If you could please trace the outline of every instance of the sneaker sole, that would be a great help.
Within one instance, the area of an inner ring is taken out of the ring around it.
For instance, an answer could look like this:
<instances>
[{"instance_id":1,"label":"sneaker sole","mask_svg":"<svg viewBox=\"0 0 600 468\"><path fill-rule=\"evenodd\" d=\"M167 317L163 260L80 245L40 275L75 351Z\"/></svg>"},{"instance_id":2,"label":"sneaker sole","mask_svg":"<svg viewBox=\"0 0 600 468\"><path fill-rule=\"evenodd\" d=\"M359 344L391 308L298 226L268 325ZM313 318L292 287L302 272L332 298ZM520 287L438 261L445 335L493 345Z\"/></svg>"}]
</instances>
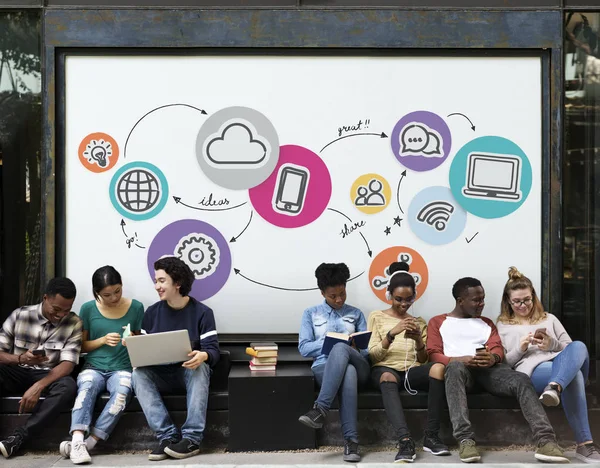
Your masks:
<instances>
[{"instance_id":1,"label":"sneaker sole","mask_svg":"<svg viewBox=\"0 0 600 468\"><path fill-rule=\"evenodd\" d=\"M543 393L539 398L543 405L549 407L554 407L559 405L560 403L560 399L555 397L554 395Z\"/></svg>"},{"instance_id":2,"label":"sneaker sole","mask_svg":"<svg viewBox=\"0 0 600 468\"><path fill-rule=\"evenodd\" d=\"M148 458L150 461L161 461L166 459L170 457L166 454L157 455L155 454L150 454L149 453Z\"/></svg>"},{"instance_id":3,"label":"sneaker sole","mask_svg":"<svg viewBox=\"0 0 600 468\"><path fill-rule=\"evenodd\" d=\"M575 457L581 461L585 463L589 463L590 464L594 463L596 464L600 463L600 460L596 460L588 458L580 454L576 453L575 452Z\"/></svg>"},{"instance_id":4,"label":"sneaker sole","mask_svg":"<svg viewBox=\"0 0 600 468\"><path fill-rule=\"evenodd\" d=\"M450 455L451 453L448 449L436 452L431 449L427 447L423 446L423 450L426 452L428 452L436 456L441 456Z\"/></svg>"},{"instance_id":5,"label":"sneaker sole","mask_svg":"<svg viewBox=\"0 0 600 468\"><path fill-rule=\"evenodd\" d=\"M323 423L316 423L309 418L305 416L300 416L298 420L300 422L306 426L311 428L314 429L320 429L323 427Z\"/></svg>"},{"instance_id":6,"label":"sneaker sole","mask_svg":"<svg viewBox=\"0 0 600 468\"><path fill-rule=\"evenodd\" d=\"M394 461L394 463L412 463L414 462L416 458L416 454L414 454L412 459L399 459Z\"/></svg>"},{"instance_id":7,"label":"sneaker sole","mask_svg":"<svg viewBox=\"0 0 600 468\"><path fill-rule=\"evenodd\" d=\"M563 456L552 456L540 454L536 453L535 456L536 459L544 462L561 463L570 463L569 459Z\"/></svg>"},{"instance_id":8,"label":"sneaker sole","mask_svg":"<svg viewBox=\"0 0 600 468\"><path fill-rule=\"evenodd\" d=\"M361 458L360 456L343 456L343 461L355 463L360 462Z\"/></svg>"},{"instance_id":9,"label":"sneaker sole","mask_svg":"<svg viewBox=\"0 0 600 468\"><path fill-rule=\"evenodd\" d=\"M7 451L3 443L0 442L0 451L4 457L8 459L10 456Z\"/></svg>"},{"instance_id":10,"label":"sneaker sole","mask_svg":"<svg viewBox=\"0 0 600 468\"><path fill-rule=\"evenodd\" d=\"M167 455L173 458L179 459L183 459L191 457L199 454L201 449L197 449L190 452L184 453L179 453L172 450L168 447L167 446L164 450Z\"/></svg>"},{"instance_id":11,"label":"sneaker sole","mask_svg":"<svg viewBox=\"0 0 600 468\"><path fill-rule=\"evenodd\" d=\"M87 457L79 460L75 460L71 459L71 462L76 465L91 463L92 461L91 457Z\"/></svg>"},{"instance_id":12,"label":"sneaker sole","mask_svg":"<svg viewBox=\"0 0 600 468\"><path fill-rule=\"evenodd\" d=\"M481 460L481 456L472 456L474 457L464 458L460 458L461 461L465 463L472 463L477 462Z\"/></svg>"},{"instance_id":13,"label":"sneaker sole","mask_svg":"<svg viewBox=\"0 0 600 468\"><path fill-rule=\"evenodd\" d=\"M70 456L70 448L71 442L69 441L62 441L59 448L60 455L64 458L69 458ZM68 446L68 451L67 449Z\"/></svg>"}]
</instances>

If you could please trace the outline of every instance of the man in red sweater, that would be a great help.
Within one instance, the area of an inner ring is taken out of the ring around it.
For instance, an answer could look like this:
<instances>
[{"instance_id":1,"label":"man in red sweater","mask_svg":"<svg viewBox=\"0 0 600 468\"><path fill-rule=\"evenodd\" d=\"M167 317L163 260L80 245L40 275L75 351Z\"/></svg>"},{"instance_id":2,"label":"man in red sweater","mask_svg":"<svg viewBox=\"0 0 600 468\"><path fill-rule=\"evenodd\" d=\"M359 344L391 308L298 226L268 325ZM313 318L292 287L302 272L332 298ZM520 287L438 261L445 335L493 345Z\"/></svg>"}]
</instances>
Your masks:
<instances>
[{"instance_id":1,"label":"man in red sweater","mask_svg":"<svg viewBox=\"0 0 600 468\"><path fill-rule=\"evenodd\" d=\"M517 397L523 414L529 424L538 447L535 454L536 459L547 462L564 463L569 461L556 442L556 436L528 376L513 370L507 365L502 363L504 356L504 350L496 327L490 319L481 316L485 303L485 292L479 280L467 277L459 279L453 286L452 293L456 301L455 307L450 313L436 316L429 321L428 328L427 351L431 362L441 363L446 366L445 375L447 400L453 429L453 434L460 444L459 455L462 462L478 462L481 458L474 440L475 436L471 426L466 394L477 383L491 394L504 397Z\"/></svg>"}]
</instances>

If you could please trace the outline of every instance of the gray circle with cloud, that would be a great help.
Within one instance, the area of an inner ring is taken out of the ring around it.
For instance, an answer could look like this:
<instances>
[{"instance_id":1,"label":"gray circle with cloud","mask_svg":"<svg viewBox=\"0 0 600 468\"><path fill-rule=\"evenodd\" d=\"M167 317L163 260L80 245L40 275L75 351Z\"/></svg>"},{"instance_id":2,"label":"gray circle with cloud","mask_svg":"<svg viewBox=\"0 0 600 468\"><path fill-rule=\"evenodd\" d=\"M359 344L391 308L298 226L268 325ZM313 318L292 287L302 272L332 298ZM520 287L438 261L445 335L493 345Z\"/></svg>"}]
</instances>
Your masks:
<instances>
[{"instance_id":1,"label":"gray circle with cloud","mask_svg":"<svg viewBox=\"0 0 600 468\"><path fill-rule=\"evenodd\" d=\"M265 181L274 170L278 162L279 154L279 140L276 130L268 118L261 113L253 109L245 107L229 107L220 110L209 117L199 130L196 142L196 154L200 167L209 179L218 185L229 189L242 190L254 187Z\"/></svg>"}]
</instances>

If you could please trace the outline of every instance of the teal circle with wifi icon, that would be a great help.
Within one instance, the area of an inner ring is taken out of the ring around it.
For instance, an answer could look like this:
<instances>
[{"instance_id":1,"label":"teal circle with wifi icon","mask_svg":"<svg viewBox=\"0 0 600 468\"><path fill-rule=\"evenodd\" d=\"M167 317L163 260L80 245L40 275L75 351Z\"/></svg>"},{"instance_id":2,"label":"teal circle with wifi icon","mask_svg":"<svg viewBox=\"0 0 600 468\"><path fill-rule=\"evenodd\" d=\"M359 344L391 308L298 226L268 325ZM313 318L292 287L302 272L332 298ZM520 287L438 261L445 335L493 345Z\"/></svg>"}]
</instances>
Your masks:
<instances>
[{"instance_id":1,"label":"teal circle with wifi icon","mask_svg":"<svg viewBox=\"0 0 600 468\"><path fill-rule=\"evenodd\" d=\"M467 213L455 200L449 187L433 186L424 189L415 196L408 207L408 218L410 227L414 234L422 240L433 245L441 245L450 243L460 236L466 226Z\"/></svg>"}]
</instances>

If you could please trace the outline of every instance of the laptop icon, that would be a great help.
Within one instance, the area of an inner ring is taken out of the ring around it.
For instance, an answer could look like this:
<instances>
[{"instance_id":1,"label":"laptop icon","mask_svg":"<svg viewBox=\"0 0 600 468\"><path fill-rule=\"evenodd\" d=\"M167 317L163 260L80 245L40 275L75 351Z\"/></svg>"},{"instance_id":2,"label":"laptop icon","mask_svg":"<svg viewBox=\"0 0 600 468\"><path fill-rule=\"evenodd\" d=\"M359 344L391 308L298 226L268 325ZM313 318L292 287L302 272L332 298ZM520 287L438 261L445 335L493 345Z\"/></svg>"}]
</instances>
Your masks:
<instances>
[{"instance_id":1,"label":"laptop icon","mask_svg":"<svg viewBox=\"0 0 600 468\"><path fill-rule=\"evenodd\" d=\"M473 198L499 199L513 202L517 202L521 200L522 194L520 190L521 168L521 157L514 155L472 152L468 156L468 161L466 179L466 185L463 189L463 193L466 197Z\"/></svg>"}]
</instances>

